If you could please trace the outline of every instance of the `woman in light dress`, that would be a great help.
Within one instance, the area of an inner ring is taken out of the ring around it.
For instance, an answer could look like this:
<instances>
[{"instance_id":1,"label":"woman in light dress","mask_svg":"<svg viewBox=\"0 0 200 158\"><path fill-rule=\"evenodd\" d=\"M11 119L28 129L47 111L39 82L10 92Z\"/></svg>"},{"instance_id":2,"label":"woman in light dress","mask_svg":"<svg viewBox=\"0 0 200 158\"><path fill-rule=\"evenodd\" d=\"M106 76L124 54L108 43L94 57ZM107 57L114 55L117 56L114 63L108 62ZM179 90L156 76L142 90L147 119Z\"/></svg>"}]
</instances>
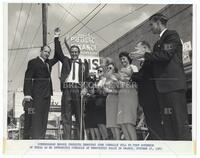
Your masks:
<instances>
[{"instance_id":1,"label":"woman in light dress","mask_svg":"<svg viewBox=\"0 0 200 158\"><path fill-rule=\"evenodd\" d=\"M138 101L137 88L135 82L134 84L130 84L129 81L131 76L133 72L137 72L138 70L136 66L131 64L131 60L128 52L121 52L119 55L119 57L122 67L118 73L118 77L120 84L120 88L118 94L118 107L117 124L120 125L126 140L137 140L136 129L137 109L138 105Z\"/></svg>"},{"instance_id":2,"label":"woman in light dress","mask_svg":"<svg viewBox=\"0 0 200 158\"><path fill-rule=\"evenodd\" d=\"M112 62L110 62L107 67L106 79L104 87L104 91L108 94L106 100L106 127L111 129L111 130L113 137L114 140L120 140L120 127L121 126L117 125L118 101L118 80L116 76L117 70L114 63Z\"/></svg>"}]
</instances>

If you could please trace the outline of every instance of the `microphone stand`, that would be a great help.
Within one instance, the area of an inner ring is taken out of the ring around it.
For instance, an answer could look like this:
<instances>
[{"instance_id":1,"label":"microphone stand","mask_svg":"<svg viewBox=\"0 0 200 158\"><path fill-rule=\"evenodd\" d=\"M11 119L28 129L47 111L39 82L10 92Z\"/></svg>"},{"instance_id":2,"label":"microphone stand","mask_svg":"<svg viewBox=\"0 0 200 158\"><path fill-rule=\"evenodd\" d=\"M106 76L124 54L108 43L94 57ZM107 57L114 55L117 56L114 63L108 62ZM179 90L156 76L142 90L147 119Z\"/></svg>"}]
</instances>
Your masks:
<instances>
[{"instance_id":1,"label":"microphone stand","mask_svg":"<svg viewBox=\"0 0 200 158\"><path fill-rule=\"evenodd\" d=\"M81 93L81 112L80 125L80 139L81 141L83 136L82 135L84 129L83 126L83 96ZM83 79L84 75L83 77L85 71L85 68L83 66L85 66L84 63L80 63L82 64L82 68L81 74L82 73L81 77L82 77L81 79L82 83L81 84L85 85L84 84ZM82 85L81 86L81 91L82 89Z\"/></svg>"}]
</instances>

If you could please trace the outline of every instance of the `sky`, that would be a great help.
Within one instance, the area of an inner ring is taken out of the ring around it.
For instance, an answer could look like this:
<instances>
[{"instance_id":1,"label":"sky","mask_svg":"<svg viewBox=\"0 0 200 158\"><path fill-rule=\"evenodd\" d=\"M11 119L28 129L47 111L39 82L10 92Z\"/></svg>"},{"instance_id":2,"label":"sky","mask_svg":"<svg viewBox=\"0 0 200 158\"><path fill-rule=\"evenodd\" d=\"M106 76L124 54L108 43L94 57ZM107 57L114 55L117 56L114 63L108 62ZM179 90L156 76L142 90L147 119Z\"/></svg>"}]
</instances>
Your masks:
<instances>
[{"instance_id":1,"label":"sky","mask_svg":"<svg viewBox=\"0 0 200 158\"><path fill-rule=\"evenodd\" d=\"M52 3L48 4L47 19L47 29L48 31L47 40L53 51L54 47L52 41L53 41L54 29L59 26L61 30L61 35L66 34L61 39L63 42L63 38L72 36L75 33L86 34L91 33L95 40L98 52L132 29L147 19L152 15L167 5L161 4L157 5L131 4L86 4L70 3L60 4ZM42 45L42 24L41 26L42 17L41 4L36 3L32 4L22 3L10 3L8 6L8 73L8 96L9 104L12 104L12 95L15 90L22 90L25 71L26 70L28 61L36 57L40 54L39 48L29 49L15 49L18 48L36 47ZM58 63L53 68L52 72L53 88L55 91L59 91L60 87L58 76ZM52 52L50 58L55 54ZM115 20L121 17L124 17L119 20ZM84 20L80 23L83 18Z\"/></svg>"}]
</instances>

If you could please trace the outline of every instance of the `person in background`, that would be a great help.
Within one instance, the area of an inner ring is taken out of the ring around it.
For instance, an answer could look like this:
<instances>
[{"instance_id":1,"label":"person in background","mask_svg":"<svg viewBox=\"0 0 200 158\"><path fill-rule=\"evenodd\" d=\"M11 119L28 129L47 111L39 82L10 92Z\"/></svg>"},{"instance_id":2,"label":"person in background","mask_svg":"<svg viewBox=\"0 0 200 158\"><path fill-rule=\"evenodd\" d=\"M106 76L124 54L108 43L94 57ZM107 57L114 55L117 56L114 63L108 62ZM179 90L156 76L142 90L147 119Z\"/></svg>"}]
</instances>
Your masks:
<instances>
[{"instance_id":1,"label":"person in background","mask_svg":"<svg viewBox=\"0 0 200 158\"><path fill-rule=\"evenodd\" d=\"M21 123L21 124L23 128L23 139L28 139L32 138L31 134L32 118L33 113L34 109L33 107L33 103L30 99L30 101L27 101L23 100L22 104L24 111L23 118L24 116L23 123Z\"/></svg>"},{"instance_id":2,"label":"person in background","mask_svg":"<svg viewBox=\"0 0 200 158\"><path fill-rule=\"evenodd\" d=\"M105 71L104 72L105 68L104 66L99 66L97 69L99 78L96 84L95 93L95 103L96 111L95 109L97 125L101 134L103 140L107 140L108 138L108 132L106 128L106 98L107 96L103 89L105 82L106 79L104 75Z\"/></svg>"},{"instance_id":3,"label":"person in background","mask_svg":"<svg viewBox=\"0 0 200 158\"><path fill-rule=\"evenodd\" d=\"M28 66L26 71L25 74L23 90L24 94L24 100L23 100L25 107L28 103L28 107L26 107L25 108L25 120L24 129L25 127L25 138L28 139L40 139L44 139L47 127L48 115L50 105L51 95L53 95L53 90L52 85L51 74L52 66L58 61L54 54L54 59L48 59L50 55L51 49L48 45L44 45L46 46L42 46L40 52L40 56L33 59L28 62ZM31 119L30 117L28 109L30 108L31 106ZM28 136L30 138L27 138L27 134Z\"/></svg>"},{"instance_id":4,"label":"person in background","mask_svg":"<svg viewBox=\"0 0 200 158\"><path fill-rule=\"evenodd\" d=\"M135 58L141 62L141 67L139 71L140 72L135 72L132 74L130 82L137 82L138 88L138 93L139 103L141 107L142 107L144 112L145 118L150 135L148 139L155 140L162 140L163 138L163 129L161 123L162 122L160 113L160 109L157 98L156 97L156 92L155 85L153 79L153 74L152 63L144 60L142 57L143 56L145 52L151 52L151 49L149 43L145 41L140 41L136 44L135 51L136 52L132 52L129 54L131 58Z\"/></svg>"},{"instance_id":5,"label":"person in background","mask_svg":"<svg viewBox=\"0 0 200 158\"><path fill-rule=\"evenodd\" d=\"M131 59L128 52L121 52L119 55L119 57L122 67L118 72L119 76L118 78L120 83L120 88L118 94L118 107L117 124L119 124L122 130L126 140L137 140L136 129L137 110L138 104L138 97L136 88L136 84L134 82L131 86L129 83L130 78L133 72L138 72L138 70L136 66L135 65L131 65Z\"/></svg>"},{"instance_id":6,"label":"person in background","mask_svg":"<svg viewBox=\"0 0 200 158\"><path fill-rule=\"evenodd\" d=\"M94 74L90 74L89 77L89 79L87 79L87 84L85 88L85 91L82 91L82 96L83 94L86 102L85 107L85 118L84 116L85 123L85 127L88 139L96 140L100 140L100 133L97 124L96 108L95 105L96 100L95 95L95 91L96 75Z\"/></svg>"},{"instance_id":7,"label":"person in background","mask_svg":"<svg viewBox=\"0 0 200 158\"><path fill-rule=\"evenodd\" d=\"M105 84L104 87L104 91L108 94L106 100L106 127L111 129L111 130L114 140L120 140L120 127L121 126L117 125L117 121L118 105L118 80L116 76L116 74L118 71L118 70L113 61L110 61L110 62L107 67L106 78Z\"/></svg>"}]
</instances>

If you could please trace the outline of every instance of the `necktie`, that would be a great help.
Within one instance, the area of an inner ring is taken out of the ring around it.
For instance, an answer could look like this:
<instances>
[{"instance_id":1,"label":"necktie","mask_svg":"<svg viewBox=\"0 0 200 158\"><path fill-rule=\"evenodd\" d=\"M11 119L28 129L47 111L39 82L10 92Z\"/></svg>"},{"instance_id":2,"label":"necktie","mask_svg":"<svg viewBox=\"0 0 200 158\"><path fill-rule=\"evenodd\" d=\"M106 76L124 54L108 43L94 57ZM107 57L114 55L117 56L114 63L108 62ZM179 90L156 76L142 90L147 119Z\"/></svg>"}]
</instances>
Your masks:
<instances>
[{"instance_id":1,"label":"necktie","mask_svg":"<svg viewBox=\"0 0 200 158\"><path fill-rule=\"evenodd\" d=\"M75 80L75 61L72 61L73 72L72 79Z\"/></svg>"},{"instance_id":2,"label":"necktie","mask_svg":"<svg viewBox=\"0 0 200 158\"><path fill-rule=\"evenodd\" d=\"M48 70L49 72L49 66L46 60L44 63Z\"/></svg>"}]
</instances>

